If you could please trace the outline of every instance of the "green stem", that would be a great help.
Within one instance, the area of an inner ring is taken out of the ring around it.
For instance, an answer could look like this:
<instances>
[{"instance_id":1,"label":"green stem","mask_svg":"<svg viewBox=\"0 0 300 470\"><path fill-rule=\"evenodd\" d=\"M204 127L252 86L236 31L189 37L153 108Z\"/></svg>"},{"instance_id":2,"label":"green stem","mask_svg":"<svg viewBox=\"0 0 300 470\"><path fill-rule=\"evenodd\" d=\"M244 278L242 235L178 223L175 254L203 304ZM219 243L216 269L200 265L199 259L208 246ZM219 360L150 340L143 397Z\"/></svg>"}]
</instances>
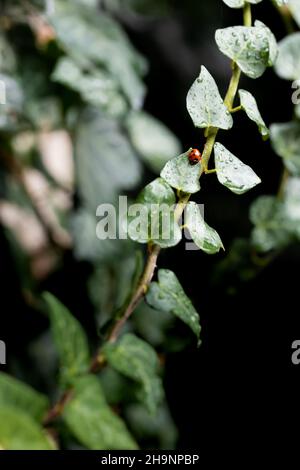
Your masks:
<instances>
[{"instance_id":1,"label":"green stem","mask_svg":"<svg viewBox=\"0 0 300 470\"><path fill-rule=\"evenodd\" d=\"M250 27L252 24L252 16L251 5L250 3L246 3L244 7L243 15L244 19L244 26Z\"/></svg>"}]
</instances>

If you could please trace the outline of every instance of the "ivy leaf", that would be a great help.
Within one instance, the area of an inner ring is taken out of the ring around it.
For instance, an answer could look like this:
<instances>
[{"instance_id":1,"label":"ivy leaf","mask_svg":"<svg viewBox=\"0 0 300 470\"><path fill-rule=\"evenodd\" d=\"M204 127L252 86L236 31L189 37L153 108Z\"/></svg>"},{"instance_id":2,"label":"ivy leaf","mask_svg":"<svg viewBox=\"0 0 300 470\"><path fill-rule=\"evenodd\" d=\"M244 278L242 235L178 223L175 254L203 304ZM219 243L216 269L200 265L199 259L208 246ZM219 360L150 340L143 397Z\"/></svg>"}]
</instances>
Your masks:
<instances>
[{"instance_id":1,"label":"ivy leaf","mask_svg":"<svg viewBox=\"0 0 300 470\"><path fill-rule=\"evenodd\" d=\"M267 36L268 40L268 47L269 51L268 66L271 67L275 64L279 53L278 44L276 39L270 28L266 26L262 21L256 20L254 24L256 28L261 28L264 34Z\"/></svg>"},{"instance_id":2,"label":"ivy leaf","mask_svg":"<svg viewBox=\"0 0 300 470\"><path fill-rule=\"evenodd\" d=\"M198 247L205 252L209 254L214 254L220 251L221 248L224 249L222 242L217 232L206 223L203 218L199 206L194 202L189 202L185 210L185 223L190 233L193 240Z\"/></svg>"},{"instance_id":3,"label":"ivy leaf","mask_svg":"<svg viewBox=\"0 0 300 470\"><path fill-rule=\"evenodd\" d=\"M60 371L62 379L66 384L70 384L74 379L77 376L88 371L90 358L87 337L82 327L75 317L68 311L68 309L51 294L47 292L43 296L46 302L51 322L51 326L55 344L59 355L60 363Z\"/></svg>"},{"instance_id":4,"label":"ivy leaf","mask_svg":"<svg viewBox=\"0 0 300 470\"><path fill-rule=\"evenodd\" d=\"M192 119L195 126L200 128L215 127L226 130L231 128L233 125L233 119L222 99L215 80L204 66L202 66L200 74L191 87L187 96L187 109Z\"/></svg>"},{"instance_id":5,"label":"ivy leaf","mask_svg":"<svg viewBox=\"0 0 300 470\"><path fill-rule=\"evenodd\" d=\"M283 157L284 164L290 173L296 176L300 176L300 124L297 120L285 123L279 124L274 124L270 127L271 135L271 143L274 150L282 159Z\"/></svg>"},{"instance_id":6,"label":"ivy leaf","mask_svg":"<svg viewBox=\"0 0 300 470\"><path fill-rule=\"evenodd\" d=\"M221 52L238 64L241 70L249 77L254 79L260 77L265 71L267 67L273 65L277 55L276 41L270 30L263 23L255 21L255 27L237 26L217 30L215 36L217 44Z\"/></svg>"},{"instance_id":7,"label":"ivy leaf","mask_svg":"<svg viewBox=\"0 0 300 470\"><path fill-rule=\"evenodd\" d=\"M174 192L170 185L163 178L157 178L145 187L137 198L136 204L129 208L128 227L128 234L131 239L140 243L147 243L151 241L164 248L174 246L179 243L182 237L182 233L180 228L174 217L174 208L176 200Z\"/></svg>"},{"instance_id":8,"label":"ivy leaf","mask_svg":"<svg viewBox=\"0 0 300 470\"><path fill-rule=\"evenodd\" d=\"M152 282L146 296L147 302L154 308L165 312L169 312L180 318L183 322L187 324L195 334L199 338L201 328L199 322L199 316L192 303L185 293L176 276L171 270L161 269L158 272L158 282Z\"/></svg>"},{"instance_id":9,"label":"ivy leaf","mask_svg":"<svg viewBox=\"0 0 300 470\"><path fill-rule=\"evenodd\" d=\"M171 131L162 123L145 112L132 112L129 116L126 123L130 138L134 148L139 154L152 171L159 174L165 163L171 158L179 153L181 148L179 141Z\"/></svg>"},{"instance_id":10,"label":"ivy leaf","mask_svg":"<svg viewBox=\"0 0 300 470\"><path fill-rule=\"evenodd\" d=\"M300 31L289 35L285 38L279 42L279 53L278 58L275 65L275 70L278 76L281 78L289 80L298 80L300 76L300 58L299 54L300 44Z\"/></svg>"},{"instance_id":11,"label":"ivy leaf","mask_svg":"<svg viewBox=\"0 0 300 470\"><path fill-rule=\"evenodd\" d=\"M140 385L139 396L140 400L144 402L150 412L155 413L159 404L160 404L164 395L161 378L158 376L159 366L158 358L155 351L149 344L132 334L128 333L123 336L116 344L108 343L104 345L103 352L107 361L114 369L135 381Z\"/></svg>"},{"instance_id":12,"label":"ivy leaf","mask_svg":"<svg viewBox=\"0 0 300 470\"><path fill-rule=\"evenodd\" d=\"M48 398L41 394L28 385L4 373L0 373L0 407L10 406L18 410L28 413L34 420L41 421L49 406Z\"/></svg>"},{"instance_id":13,"label":"ivy leaf","mask_svg":"<svg viewBox=\"0 0 300 470\"><path fill-rule=\"evenodd\" d=\"M245 90L239 90L239 93L241 105L244 110L249 118L256 123L262 136L263 136L264 140L268 139L269 135L269 130L266 125L260 113L255 99L252 94Z\"/></svg>"},{"instance_id":14,"label":"ivy leaf","mask_svg":"<svg viewBox=\"0 0 300 470\"><path fill-rule=\"evenodd\" d=\"M166 180L168 184L176 189L186 193L190 193L190 194L198 192L200 189L200 184L199 179L201 171L201 165L190 165L188 158L191 148L188 151L168 161L161 172L160 176L165 180Z\"/></svg>"},{"instance_id":15,"label":"ivy leaf","mask_svg":"<svg viewBox=\"0 0 300 470\"><path fill-rule=\"evenodd\" d=\"M287 222L283 204L274 196L261 196L253 203L250 209L250 219L255 226L251 236L252 243L257 251L264 252L268 252L268 251L281 248L285 246L290 242L291 238L290 228L291 228Z\"/></svg>"},{"instance_id":16,"label":"ivy leaf","mask_svg":"<svg viewBox=\"0 0 300 470\"><path fill-rule=\"evenodd\" d=\"M292 14L295 20L299 27L300 27L300 0L289 0L288 5L288 7ZM284 1L283 5L286 5L287 3L285 0Z\"/></svg>"},{"instance_id":17,"label":"ivy leaf","mask_svg":"<svg viewBox=\"0 0 300 470\"><path fill-rule=\"evenodd\" d=\"M242 162L229 151L220 143L216 143L214 147L215 157L215 164L217 172L217 177L220 183L225 186L233 192L240 195L251 189L261 182L260 178L255 173L250 167Z\"/></svg>"},{"instance_id":18,"label":"ivy leaf","mask_svg":"<svg viewBox=\"0 0 300 470\"><path fill-rule=\"evenodd\" d=\"M72 398L66 405L63 414L63 418L70 430L78 440L81 443L89 449L94 450L132 450L137 449L137 445L129 433L123 421L111 410L106 401L99 379L91 375L87 375L77 379L74 384Z\"/></svg>"},{"instance_id":19,"label":"ivy leaf","mask_svg":"<svg viewBox=\"0 0 300 470\"><path fill-rule=\"evenodd\" d=\"M240 8L244 7L247 3L253 4L257 4L261 2L263 0L223 0L226 5L232 8Z\"/></svg>"},{"instance_id":20,"label":"ivy leaf","mask_svg":"<svg viewBox=\"0 0 300 470\"><path fill-rule=\"evenodd\" d=\"M7 450L54 450L54 444L47 438L45 433L41 426L38 425L29 415L17 408L5 405L6 406L0 405L0 449Z\"/></svg>"}]
</instances>

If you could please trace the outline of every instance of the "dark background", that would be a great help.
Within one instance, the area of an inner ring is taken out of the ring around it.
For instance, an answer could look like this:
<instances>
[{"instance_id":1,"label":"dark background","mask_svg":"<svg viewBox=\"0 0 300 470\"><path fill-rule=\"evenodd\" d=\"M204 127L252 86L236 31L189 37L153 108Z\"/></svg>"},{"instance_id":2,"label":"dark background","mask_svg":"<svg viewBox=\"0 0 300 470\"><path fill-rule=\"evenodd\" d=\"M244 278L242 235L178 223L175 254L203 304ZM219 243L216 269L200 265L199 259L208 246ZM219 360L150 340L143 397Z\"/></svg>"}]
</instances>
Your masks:
<instances>
[{"instance_id":1,"label":"dark background","mask_svg":"<svg viewBox=\"0 0 300 470\"><path fill-rule=\"evenodd\" d=\"M172 413L180 432L179 447L206 450L212 446L230 449L244 445L248 447L258 443L265 447L268 438L274 441L293 434L299 418L298 398L299 394L298 379L300 368L291 364L291 343L300 338L299 303L299 275L300 245L291 246L253 279L243 283L236 272L227 273L220 281L214 281L216 269L226 253L212 257L197 251L185 252L183 244L174 249L163 251L159 261L159 267L167 267L175 271L200 314L202 327L202 345L197 351L193 343L184 351L168 355L166 366L166 390ZM184 148L194 147L203 148L204 140L202 132L194 128L185 108L185 96L203 63L213 75L224 95L230 76L230 65L226 57L219 53L214 40L215 29L241 23L241 11L228 9L220 0L207 1L174 1L170 14L158 19L125 19L126 28L133 43L149 59L150 69L147 78L148 94L144 108L169 126L181 140ZM206 220L219 232L227 248L236 237L249 236L251 226L248 216L249 204L260 194L274 194L277 190L282 169L282 162L272 151L269 142L263 142L254 125L244 115L235 115L235 128L228 133L221 131L218 138L231 151L253 167L263 181L261 185L244 196L236 196L218 184L215 177L210 175L203 178L201 194L197 201L205 204ZM8 358L19 359L31 369L26 347L47 325L46 320L22 301L20 281L14 269L14 261L4 234L0 232L1 309L1 323L5 317L3 340L7 342ZM72 253L66 253L63 265L41 288L49 289L68 305L90 331L94 331L92 307L89 302L85 286L90 269L87 264L75 262ZM292 117L291 88L289 83L278 79L272 70L268 70L262 78L254 81L243 77L241 87L254 92L266 123L289 121ZM254 16L269 25L279 40L286 34L281 20L269 1L253 7ZM146 174L145 183L153 176Z\"/></svg>"}]
</instances>

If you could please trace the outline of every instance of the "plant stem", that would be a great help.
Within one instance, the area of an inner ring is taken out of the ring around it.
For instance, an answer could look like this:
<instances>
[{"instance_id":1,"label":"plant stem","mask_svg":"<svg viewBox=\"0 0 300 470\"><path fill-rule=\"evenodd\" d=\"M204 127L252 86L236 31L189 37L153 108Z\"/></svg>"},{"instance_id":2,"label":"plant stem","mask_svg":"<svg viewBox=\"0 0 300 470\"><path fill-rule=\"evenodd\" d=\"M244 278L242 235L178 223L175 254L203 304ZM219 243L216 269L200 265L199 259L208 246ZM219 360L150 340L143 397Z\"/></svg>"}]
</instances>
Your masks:
<instances>
[{"instance_id":1,"label":"plant stem","mask_svg":"<svg viewBox=\"0 0 300 470\"><path fill-rule=\"evenodd\" d=\"M250 27L252 24L252 16L251 5L250 3L246 3L244 7L243 15L244 19L244 26Z\"/></svg>"},{"instance_id":2,"label":"plant stem","mask_svg":"<svg viewBox=\"0 0 300 470\"><path fill-rule=\"evenodd\" d=\"M133 312L140 302L147 291L153 277L156 267L157 259L161 249L158 245L152 245L149 249L149 253L143 274L137 288L132 297L122 317L117 320L109 336L107 341L112 343L116 341L124 325Z\"/></svg>"}]
</instances>

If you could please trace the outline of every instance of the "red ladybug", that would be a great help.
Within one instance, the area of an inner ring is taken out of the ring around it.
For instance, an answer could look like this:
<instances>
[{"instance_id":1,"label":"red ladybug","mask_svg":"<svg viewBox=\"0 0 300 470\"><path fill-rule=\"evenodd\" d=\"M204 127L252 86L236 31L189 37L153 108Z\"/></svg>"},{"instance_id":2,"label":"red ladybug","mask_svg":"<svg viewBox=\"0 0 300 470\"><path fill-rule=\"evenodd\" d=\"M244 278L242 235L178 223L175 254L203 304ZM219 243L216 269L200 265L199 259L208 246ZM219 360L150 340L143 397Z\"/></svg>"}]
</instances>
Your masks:
<instances>
[{"instance_id":1,"label":"red ladybug","mask_svg":"<svg viewBox=\"0 0 300 470\"><path fill-rule=\"evenodd\" d=\"M202 156L199 150L197 149L192 149L189 154L188 156L189 162L191 165L195 165L201 161Z\"/></svg>"}]
</instances>

